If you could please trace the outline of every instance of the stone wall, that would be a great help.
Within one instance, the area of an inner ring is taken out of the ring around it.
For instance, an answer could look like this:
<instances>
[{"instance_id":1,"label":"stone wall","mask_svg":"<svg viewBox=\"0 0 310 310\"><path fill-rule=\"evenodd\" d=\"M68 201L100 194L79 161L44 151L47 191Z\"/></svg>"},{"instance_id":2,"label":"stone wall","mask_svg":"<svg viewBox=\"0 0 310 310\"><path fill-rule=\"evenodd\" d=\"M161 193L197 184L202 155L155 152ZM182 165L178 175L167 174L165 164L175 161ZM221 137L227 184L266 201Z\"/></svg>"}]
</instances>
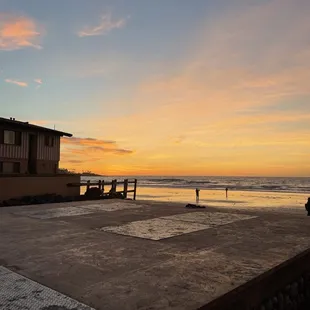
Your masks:
<instances>
[{"instance_id":1,"label":"stone wall","mask_svg":"<svg viewBox=\"0 0 310 310\"><path fill-rule=\"evenodd\" d=\"M285 262L254 279L200 308L199 310L287 310L310 310L310 248L308 250Z\"/></svg>"},{"instance_id":2,"label":"stone wall","mask_svg":"<svg viewBox=\"0 0 310 310\"><path fill-rule=\"evenodd\" d=\"M33 196L38 195L53 194L65 196L80 196L80 187L68 187L67 184L70 183L79 183L81 178L77 175L52 175L50 176L0 176L0 202L5 200L19 198L25 196Z\"/></svg>"},{"instance_id":3,"label":"stone wall","mask_svg":"<svg viewBox=\"0 0 310 310\"><path fill-rule=\"evenodd\" d=\"M310 272L304 274L298 278L293 282L287 285L265 300L258 306L254 310L262 310L293 309L306 310L310 309Z\"/></svg>"}]
</instances>

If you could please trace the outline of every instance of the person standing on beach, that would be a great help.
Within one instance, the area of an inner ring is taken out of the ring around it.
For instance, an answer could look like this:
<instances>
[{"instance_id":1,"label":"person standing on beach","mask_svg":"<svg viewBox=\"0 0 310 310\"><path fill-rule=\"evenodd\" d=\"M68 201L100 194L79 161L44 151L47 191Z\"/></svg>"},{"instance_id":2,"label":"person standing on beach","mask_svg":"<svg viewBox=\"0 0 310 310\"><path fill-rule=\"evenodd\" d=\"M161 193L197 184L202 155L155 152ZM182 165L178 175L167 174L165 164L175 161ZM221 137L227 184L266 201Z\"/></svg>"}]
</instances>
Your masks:
<instances>
[{"instance_id":1,"label":"person standing on beach","mask_svg":"<svg viewBox=\"0 0 310 310\"><path fill-rule=\"evenodd\" d=\"M226 200L228 197L228 188L225 189L226 193Z\"/></svg>"},{"instance_id":2,"label":"person standing on beach","mask_svg":"<svg viewBox=\"0 0 310 310\"><path fill-rule=\"evenodd\" d=\"M196 202L198 205L199 201L199 191L200 191L197 187L196 190Z\"/></svg>"}]
</instances>

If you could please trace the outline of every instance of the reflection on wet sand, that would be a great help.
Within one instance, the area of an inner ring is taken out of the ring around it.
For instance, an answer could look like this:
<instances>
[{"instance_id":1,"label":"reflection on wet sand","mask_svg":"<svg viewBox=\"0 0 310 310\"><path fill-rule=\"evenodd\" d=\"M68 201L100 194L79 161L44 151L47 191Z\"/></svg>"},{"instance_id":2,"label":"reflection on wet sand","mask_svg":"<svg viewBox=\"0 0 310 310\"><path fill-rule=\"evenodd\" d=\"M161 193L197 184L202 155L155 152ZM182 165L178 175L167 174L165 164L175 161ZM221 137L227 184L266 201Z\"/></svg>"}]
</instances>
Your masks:
<instances>
[{"instance_id":1,"label":"reflection on wet sand","mask_svg":"<svg viewBox=\"0 0 310 310\"><path fill-rule=\"evenodd\" d=\"M307 194L286 193L272 192L237 191L230 190L228 198L227 200L226 197L225 191L215 190L200 190L200 204L203 204L211 206L219 206L227 207L231 206L244 208L248 207L271 208L283 208L298 209L303 208L307 198ZM138 187L137 199L142 200L146 200L169 201L174 202L195 203L195 190L193 189L160 188L142 187Z\"/></svg>"}]
</instances>

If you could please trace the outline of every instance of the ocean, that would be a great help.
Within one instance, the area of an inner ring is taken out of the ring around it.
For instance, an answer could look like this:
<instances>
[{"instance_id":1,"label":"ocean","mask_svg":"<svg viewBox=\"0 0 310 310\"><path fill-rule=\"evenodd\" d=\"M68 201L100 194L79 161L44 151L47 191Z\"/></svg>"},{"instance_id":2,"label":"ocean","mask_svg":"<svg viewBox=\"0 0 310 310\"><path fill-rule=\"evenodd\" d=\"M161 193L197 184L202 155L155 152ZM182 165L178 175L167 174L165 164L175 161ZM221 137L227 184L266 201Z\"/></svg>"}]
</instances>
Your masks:
<instances>
[{"instance_id":1,"label":"ocean","mask_svg":"<svg viewBox=\"0 0 310 310\"><path fill-rule=\"evenodd\" d=\"M171 188L188 189L198 188L202 190L223 190L227 187L229 190L240 191L272 192L297 193L308 193L310 196L310 177L212 177L208 176L190 177L189 176L183 177L168 177L164 176L160 177L154 176L133 176L129 177L123 176L115 176L111 177L82 177L82 180L96 180L103 179L107 181L114 179L122 180L128 178L137 178L139 187Z\"/></svg>"}]
</instances>

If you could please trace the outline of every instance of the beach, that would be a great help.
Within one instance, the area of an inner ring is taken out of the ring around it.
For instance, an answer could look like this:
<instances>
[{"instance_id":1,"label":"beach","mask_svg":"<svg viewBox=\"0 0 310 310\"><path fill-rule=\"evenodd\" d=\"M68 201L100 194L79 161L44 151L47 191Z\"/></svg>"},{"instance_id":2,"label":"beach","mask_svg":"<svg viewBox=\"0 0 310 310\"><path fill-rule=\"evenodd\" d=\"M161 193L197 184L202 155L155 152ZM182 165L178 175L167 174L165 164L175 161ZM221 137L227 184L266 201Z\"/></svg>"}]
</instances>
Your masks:
<instances>
[{"instance_id":1,"label":"beach","mask_svg":"<svg viewBox=\"0 0 310 310\"><path fill-rule=\"evenodd\" d=\"M200 197L199 201L200 205L225 208L240 208L244 209L249 208L257 208L272 209L276 208L280 213L282 208L282 210L291 211L304 209L304 206L310 194L310 178L265 178L243 177L138 177L137 200L149 200L167 202L196 203L195 188L200 188ZM93 181L98 180L103 180L110 181L115 178L121 180L127 177L82 177L83 181L89 180ZM228 196L226 200L225 188L228 188ZM109 191L109 188L104 189Z\"/></svg>"},{"instance_id":2,"label":"beach","mask_svg":"<svg viewBox=\"0 0 310 310\"><path fill-rule=\"evenodd\" d=\"M215 190L200 190L200 195L199 204L207 206L219 207L248 208L276 208L297 209L304 208L308 195L305 193L290 193L268 192L244 191L228 191L228 196L227 200L225 191ZM194 189L164 188L138 187L137 194L137 199L173 202L194 203L196 202L195 191Z\"/></svg>"}]
</instances>

